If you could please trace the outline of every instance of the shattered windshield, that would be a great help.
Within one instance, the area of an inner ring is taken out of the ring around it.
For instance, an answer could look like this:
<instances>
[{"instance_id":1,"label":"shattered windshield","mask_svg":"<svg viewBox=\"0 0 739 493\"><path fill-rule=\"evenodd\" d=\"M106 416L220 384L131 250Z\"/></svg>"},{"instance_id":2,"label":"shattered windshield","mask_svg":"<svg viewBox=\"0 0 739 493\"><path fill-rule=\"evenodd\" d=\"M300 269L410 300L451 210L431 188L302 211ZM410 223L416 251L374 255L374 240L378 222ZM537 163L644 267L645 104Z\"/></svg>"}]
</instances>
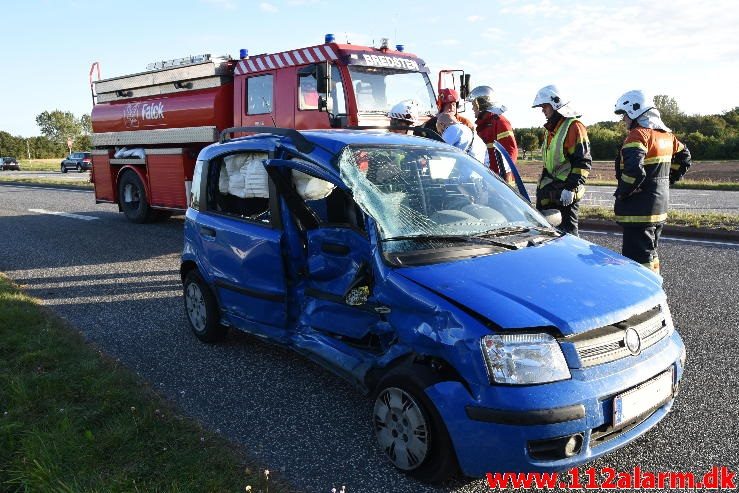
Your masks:
<instances>
[{"instance_id":1,"label":"shattered windshield","mask_svg":"<svg viewBox=\"0 0 739 493\"><path fill-rule=\"evenodd\" d=\"M552 231L546 220L488 169L465 154L454 150L432 147L386 146L371 146L361 147L349 146L342 153L339 163L342 179L352 189L355 201L376 221L381 237L387 248L394 249L394 240L425 239L460 239L483 235L495 236L497 232L524 231L530 228Z\"/></svg>"},{"instance_id":2,"label":"shattered windshield","mask_svg":"<svg viewBox=\"0 0 739 493\"><path fill-rule=\"evenodd\" d=\"M432 85L426 74L421 72L410 72L387 68L369 67L350 64L349 68L359 113L387 113L391 107L402 100L415 99L420 104L419 111L421 115L432 115L437 113Z\"/></svg>"}]
</instances>

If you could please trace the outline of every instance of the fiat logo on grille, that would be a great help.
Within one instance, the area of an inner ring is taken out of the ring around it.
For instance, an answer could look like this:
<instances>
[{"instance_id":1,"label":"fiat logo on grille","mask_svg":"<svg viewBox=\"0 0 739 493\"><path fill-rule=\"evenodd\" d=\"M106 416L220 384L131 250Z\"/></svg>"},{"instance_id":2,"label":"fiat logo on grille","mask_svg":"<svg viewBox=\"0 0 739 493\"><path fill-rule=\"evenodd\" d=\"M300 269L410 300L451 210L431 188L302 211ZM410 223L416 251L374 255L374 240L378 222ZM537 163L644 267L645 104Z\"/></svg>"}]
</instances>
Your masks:
<instances>
[{"instance_id":1,"label":"fiat logo on grille","mask_svg":"<svg viewBox=\"0 0 739 493\"><path fill-rule=\"evenodd\" d=\"M632 328L627 328L624 338L624 342L627 348L631 353L633 355L639 355L641 348L641 339L639 334L636 330Z\"/></svg>"}]
</instances>

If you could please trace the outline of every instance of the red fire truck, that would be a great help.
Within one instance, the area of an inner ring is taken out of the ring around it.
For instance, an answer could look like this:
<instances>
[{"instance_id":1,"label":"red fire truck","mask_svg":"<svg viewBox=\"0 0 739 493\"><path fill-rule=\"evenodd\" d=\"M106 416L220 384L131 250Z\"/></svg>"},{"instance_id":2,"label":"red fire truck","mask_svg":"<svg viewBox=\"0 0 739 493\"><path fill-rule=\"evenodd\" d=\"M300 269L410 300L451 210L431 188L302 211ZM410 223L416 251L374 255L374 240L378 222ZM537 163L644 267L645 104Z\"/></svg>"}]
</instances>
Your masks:
<instances>
[{"instance_id":1,"label":"red fire truck","mask_svg":"<svg viewBox=\"0 0 739 493\"><path fill-rule=\"evenodd\" d=\"M218 140L219 133L228 127L282 127L299 129L342 128L354 126L388 126L386 112L396 102L412 98L419 102L422 114L433 115L437 110L434 91L424 61L412 54L404 52L401 44L390 50L385 39L380 48L335 43L330 34L324 44L277 53L252 56L242 49L239 59L206 55L152 63L144 72L101 80L90 80L94 106L92 110L93 179L97 203L116 203L130 221L144 222L185 209L196 158L202 148ZM456 71L441 71L439 78L439 87L458 87L464 94L470 78L456 77Z\"/></svg>"}]
</instances>

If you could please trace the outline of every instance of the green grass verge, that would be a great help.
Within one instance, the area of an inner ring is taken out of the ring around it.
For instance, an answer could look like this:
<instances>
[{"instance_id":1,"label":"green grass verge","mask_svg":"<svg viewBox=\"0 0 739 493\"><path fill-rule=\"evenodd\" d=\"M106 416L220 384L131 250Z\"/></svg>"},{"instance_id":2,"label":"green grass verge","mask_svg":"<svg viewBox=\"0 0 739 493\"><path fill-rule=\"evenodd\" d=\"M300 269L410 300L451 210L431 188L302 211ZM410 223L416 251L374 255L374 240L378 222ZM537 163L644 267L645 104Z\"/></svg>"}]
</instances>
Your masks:
<instances>
[{"instance_id":1,"label":"green grass verge","mask_svg":"<svg viewBox=\"0 0 739 493\"><path fill-rule=\"evenodd\" d=\"M193 421L179 416L173 407L144 386L132 373L106 358L83 340L79 334L19 290L4 275L0 274L0 491L7 492L179 492L244 491L247 485L254 485L252 492L265 485L263 475L250 472L258 468L245 466L240 451L220 437L206 431ZM281 491L271 480L267 487L274 492Z\"/></svg>"},{"instance_id":2,"label":"green grass verge","mask_svg":"<svg viewBox=\"0 0 739 493\"><path fill-rule=\"evenodd\" d=\"M53 158L49 159L30 159L32 160L23 159L18 162L22 171L59 171L61 161L65 158Z\"/></svg>"},{"instance_id":3,"label":"green grass verge","mask_svg":"<svg viewBox=\"0 0 739 493\"><path fill-rule=\"evenodd\" d=\"M49 178L14 177L11 175L0 175L0 183L22 183L46 185L61 185L75 188L88 189L93 190L93 184L89 182L89 177L82 175L81 176L80 180L69 180Z\"/></svg>"},{"instance_id":4,"label":"green grass verge","mask_svg":"<svg viewBox=\"0 0 739 493\"><path fill-rule=\"evenodd\" d=\"M731 231L739 231L739 215L707 212L699 214L674 210L670 210L666 224L672 225L698 228L717 229ZM611 221L615 221L615 216L611 208L589 206L582 205L580 208L579 218L584 219L598 219Z\"/></svg>"}]
</instances>

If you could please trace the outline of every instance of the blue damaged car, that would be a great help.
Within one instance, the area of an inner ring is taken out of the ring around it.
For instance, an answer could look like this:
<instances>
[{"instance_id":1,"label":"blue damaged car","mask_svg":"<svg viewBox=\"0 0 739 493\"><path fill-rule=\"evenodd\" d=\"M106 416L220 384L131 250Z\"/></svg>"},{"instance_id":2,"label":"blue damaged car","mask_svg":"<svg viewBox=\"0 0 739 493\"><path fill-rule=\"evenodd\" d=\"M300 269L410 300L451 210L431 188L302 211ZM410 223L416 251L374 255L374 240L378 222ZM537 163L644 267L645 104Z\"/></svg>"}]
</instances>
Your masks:
<instances>
[{"instance_id":1,"label":"blue damaged car","mask_svg":"<svg viewBox=\"0 0 739 493\"><path fill-rule=\"evenodd\" d=\"M187 214L181 268L186 314L194 334L204 342L218 341L231 328L255 334L304 354L372 395L374 429L379 446L395 467L424 481L437 482L456 474L480 477L491 471L555 471L577 466L633 441L658 423L672 407L685 364L685 347L674 325L659 276L612 251L558 231L518 193L465 153L442 143L420 137L349 130L302 131L272 128L248 137L228 138L244 128L225 131L220 141L202 150L197 160Z\"/></svg>"}]
</instances>

